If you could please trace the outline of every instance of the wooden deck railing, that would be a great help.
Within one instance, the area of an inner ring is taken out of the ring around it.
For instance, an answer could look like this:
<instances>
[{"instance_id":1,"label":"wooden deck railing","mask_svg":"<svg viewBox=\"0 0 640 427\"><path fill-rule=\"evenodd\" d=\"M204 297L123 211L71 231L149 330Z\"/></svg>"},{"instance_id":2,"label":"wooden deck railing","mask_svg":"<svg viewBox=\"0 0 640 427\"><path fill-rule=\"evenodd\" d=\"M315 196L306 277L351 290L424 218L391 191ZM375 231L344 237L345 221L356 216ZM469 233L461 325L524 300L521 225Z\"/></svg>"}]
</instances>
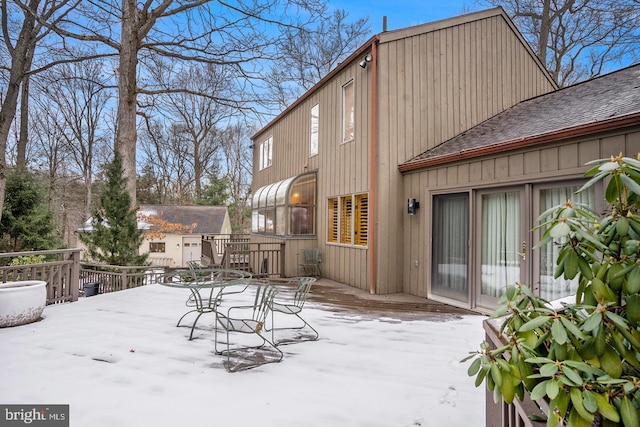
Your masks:
<instances>
[{"instance_id":1,"label":"wooden deck railing","mask_svg":"<svg viewBox=\"0 0 640 427\"><path fill-rule=\"evenodd\" d=\"M229 243L249 243L250 239L250 234L205 234L201 236L202 242L202 260L204 264L218 265L220 264L225 251L225 245Z\"/></svg>"},{"instance_id":2,"label":"wooden deck railing","mask_svg":"<svg viewBox=\"0 0 640 427\"><path fill-rule=\"evenodd\" d=\"M285 243L258 243L230 242L225 244L225 248L222 263L223 268L249 271L256 275L267 277L282 277L284 274L284 257Z\"/></svg>"},{"instance_id":3,"label":"wooden deck railing","mask_svg":"<svg viewBox=\"0 0 640 427\"><path fill-rule=\"evenodd\" d=\"M0 282L27 280L41 280L47 282L47 304L53 304L78 300L79 288L80 249L55 250L20 252L0 253ZM44 255L48 260L42 263L25 265L8 265L13 258L24 256L37 256Z\"/></svg>"},{"instance_id":4,"label":"wooden deck railing","mask_svg":"<svg viewBox=\"0 0 640 427\"><path fill-rule=\"evenodd\" d=\"M486 397L486 427L542 427L546 426L546 422L533 421L529 417L533 415L543 417L548 413L548 407L544 401L540 402L534 402L529 398L529 394L525 391L524 400L520 402L517 398L509 405L502 399L494 403L493 392L487 390ZM486 339L492 348L497 348L506 344L505 338L499 335L499 325L496 320L485 320L483 323Z\"/></svg>"},{"instance_id":5,"label":"wooden deck railing","mask_svg":"<svg viewBox=\"0 0 640 427\"><path fill-rule=\"evenodd\" d=\"M92 264L82 263L80 270L80 277L79 281L81 290L86 285L92 283L98 283L99 293L106 293L133 288L158 282L158 278L165 273L165 269L145 266L117 266Z\"/></svg>"}]
</instances>

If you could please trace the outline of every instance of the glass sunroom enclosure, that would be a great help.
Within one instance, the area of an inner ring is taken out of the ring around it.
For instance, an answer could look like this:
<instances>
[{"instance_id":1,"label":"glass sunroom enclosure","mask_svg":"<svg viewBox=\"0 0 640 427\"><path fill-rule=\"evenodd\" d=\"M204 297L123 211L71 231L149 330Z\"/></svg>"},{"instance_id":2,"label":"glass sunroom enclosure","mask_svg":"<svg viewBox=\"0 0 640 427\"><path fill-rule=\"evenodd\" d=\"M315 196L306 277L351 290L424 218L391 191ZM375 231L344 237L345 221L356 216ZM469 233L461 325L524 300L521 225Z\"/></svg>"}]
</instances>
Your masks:
<instances>
[{"instance_id":1,"label":"glass sunroom enclosure","mask_svg":"<svg viewBox=\"0 0 640 427\"><path fill-rule=\"evenodd\" d=\"M252 233L277 235L282 236L316 235L316 174L312 173L289 178L260 188L254 194L252 204Z\"/></svg>"}]
</instances>

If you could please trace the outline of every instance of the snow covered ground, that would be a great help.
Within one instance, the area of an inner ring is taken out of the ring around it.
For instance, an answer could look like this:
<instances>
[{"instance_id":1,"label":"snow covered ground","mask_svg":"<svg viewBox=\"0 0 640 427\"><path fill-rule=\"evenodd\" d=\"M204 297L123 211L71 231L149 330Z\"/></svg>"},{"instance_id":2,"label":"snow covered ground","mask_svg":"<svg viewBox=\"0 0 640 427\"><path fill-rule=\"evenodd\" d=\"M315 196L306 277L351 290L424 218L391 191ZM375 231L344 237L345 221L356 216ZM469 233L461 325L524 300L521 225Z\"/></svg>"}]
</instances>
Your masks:
<instances>
[{"instance_id":1,"label":"snow covered ground","mask_svg":"<svg viewBox=\"0 0 640 427\"><path fill-rule=\"evenodd\" d=\"M77 427L153 426L330 427L484 426L484 389L474 387L474 379L467 376L467 365L458 362L471 351L476 350L483 339L482 316L449 317L442 321L383 319L325 310L322 305L307 302L303 315L320 333L320 340L280 346L285 355L282 361L235 373L228 373L223 366L224 358L213 352L213 315L203 315L192 340L188 340L190 327L175 327L176 320L186 311L184 304L188 291L157 285L149 286L82 299L78 302L46 307L41 321L23 326L0 329L0 404L70 404L70 426Z\"/></svg>"}]
</instances>

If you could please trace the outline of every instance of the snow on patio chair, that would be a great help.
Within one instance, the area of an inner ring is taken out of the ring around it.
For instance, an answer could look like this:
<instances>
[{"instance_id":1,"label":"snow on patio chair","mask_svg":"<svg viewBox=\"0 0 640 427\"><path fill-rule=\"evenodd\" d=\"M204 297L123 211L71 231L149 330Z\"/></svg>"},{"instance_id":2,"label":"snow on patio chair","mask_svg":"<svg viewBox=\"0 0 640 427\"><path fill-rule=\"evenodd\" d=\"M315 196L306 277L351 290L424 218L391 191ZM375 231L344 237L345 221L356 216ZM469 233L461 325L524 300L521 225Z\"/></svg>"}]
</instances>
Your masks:
<instances>
[{"instance_id":1,"label":"snow on patio chair","mask_svg":"<svg viewBox=\"0 0 640 427\"><path fill-rule=\"evenodd\" d=\"M313 277L297 277L289 280L298 282L296 289L293 293L284 291L281 291L278 296L278 301L274 300L272 307L272 320L274 319L274 314L294 315L303 322L301 326L296 326L276 327L272 321L271 329L267 329L272 332L272 339L276 345L287 344L296 342L311 341L318 340L319 334L300 314L302 311L311 287L315 283L317 279ZM274 330L303 330L306 326L313 331L311 336L304 336L286 339L279 342L275 341Z\"/></svg>"},{"instance_id":2,"label":"snow on patio chair","mask_svg":"<svg viewBox=\"0 0 640 427\"><path fill-rule=\"evenodd\" d=\"M244 370L260 366L264 364L280 362L283 357L282 351L278 349L272 341L267 338L265 326L267 317L270 313L274 297L277 292L276 288L261 281L254 280L248 289L255 289L255 296L253 305L237 306L230 306L224 314L220 308L216 313L216 322L214 330L214 344L215 354L228 356L224 367L230 372ZM232 333L237 333L249 335L254 335L260 339L260 345L242 345L238 344L231 346L230 337ZM218 350L218 328L224 329L226 336L226 350ZM268 351L263 348L267 343L276 351ZM234 363L232 366L231 357L234 353ZM241 357L235 355L241 353Z\"/></svg>"}]
</instances>

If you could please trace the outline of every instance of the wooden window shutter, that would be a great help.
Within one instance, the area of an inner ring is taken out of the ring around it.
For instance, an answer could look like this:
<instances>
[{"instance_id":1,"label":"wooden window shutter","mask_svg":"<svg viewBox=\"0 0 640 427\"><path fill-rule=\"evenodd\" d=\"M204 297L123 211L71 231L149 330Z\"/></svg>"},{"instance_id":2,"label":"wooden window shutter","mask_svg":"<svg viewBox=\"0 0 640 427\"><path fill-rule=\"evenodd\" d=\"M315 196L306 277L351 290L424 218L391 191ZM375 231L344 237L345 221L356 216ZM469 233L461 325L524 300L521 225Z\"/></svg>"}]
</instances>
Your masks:
<instances>
[{"instance_id":1,"label":"wooden window shutter","mask_svg":"<svg viewBox=\"0 0 640 427\"><path fill-rule=\"evenodd\" d=\"M340 212L340 243L347 244L352 244L352 232L353 210L353 201L352 196L341 197Z\"/></svg>"},{"instance_id":2,"label":"wooden window shutter","mask_svg":"<svg viewBox=\"0 0 640 427\"><path fill-rule=\"evenodd\" d=\"M339 221L338 200L337 198L330 198L328 201L328 230L327 241L337 243L338 241L338 225Z\"/></svg>"},{"instance_id":3,"label":"wooden window shutter","mask_svg":"<svg viewBox=\"0 0 640 427\"><path fill-rule=\"evenodd\" d=\"M360 194L355 196L356 200L354 231L354 244L356 245L367 246L368 242L368 194Z\"/></svg>"}]
</instances>

